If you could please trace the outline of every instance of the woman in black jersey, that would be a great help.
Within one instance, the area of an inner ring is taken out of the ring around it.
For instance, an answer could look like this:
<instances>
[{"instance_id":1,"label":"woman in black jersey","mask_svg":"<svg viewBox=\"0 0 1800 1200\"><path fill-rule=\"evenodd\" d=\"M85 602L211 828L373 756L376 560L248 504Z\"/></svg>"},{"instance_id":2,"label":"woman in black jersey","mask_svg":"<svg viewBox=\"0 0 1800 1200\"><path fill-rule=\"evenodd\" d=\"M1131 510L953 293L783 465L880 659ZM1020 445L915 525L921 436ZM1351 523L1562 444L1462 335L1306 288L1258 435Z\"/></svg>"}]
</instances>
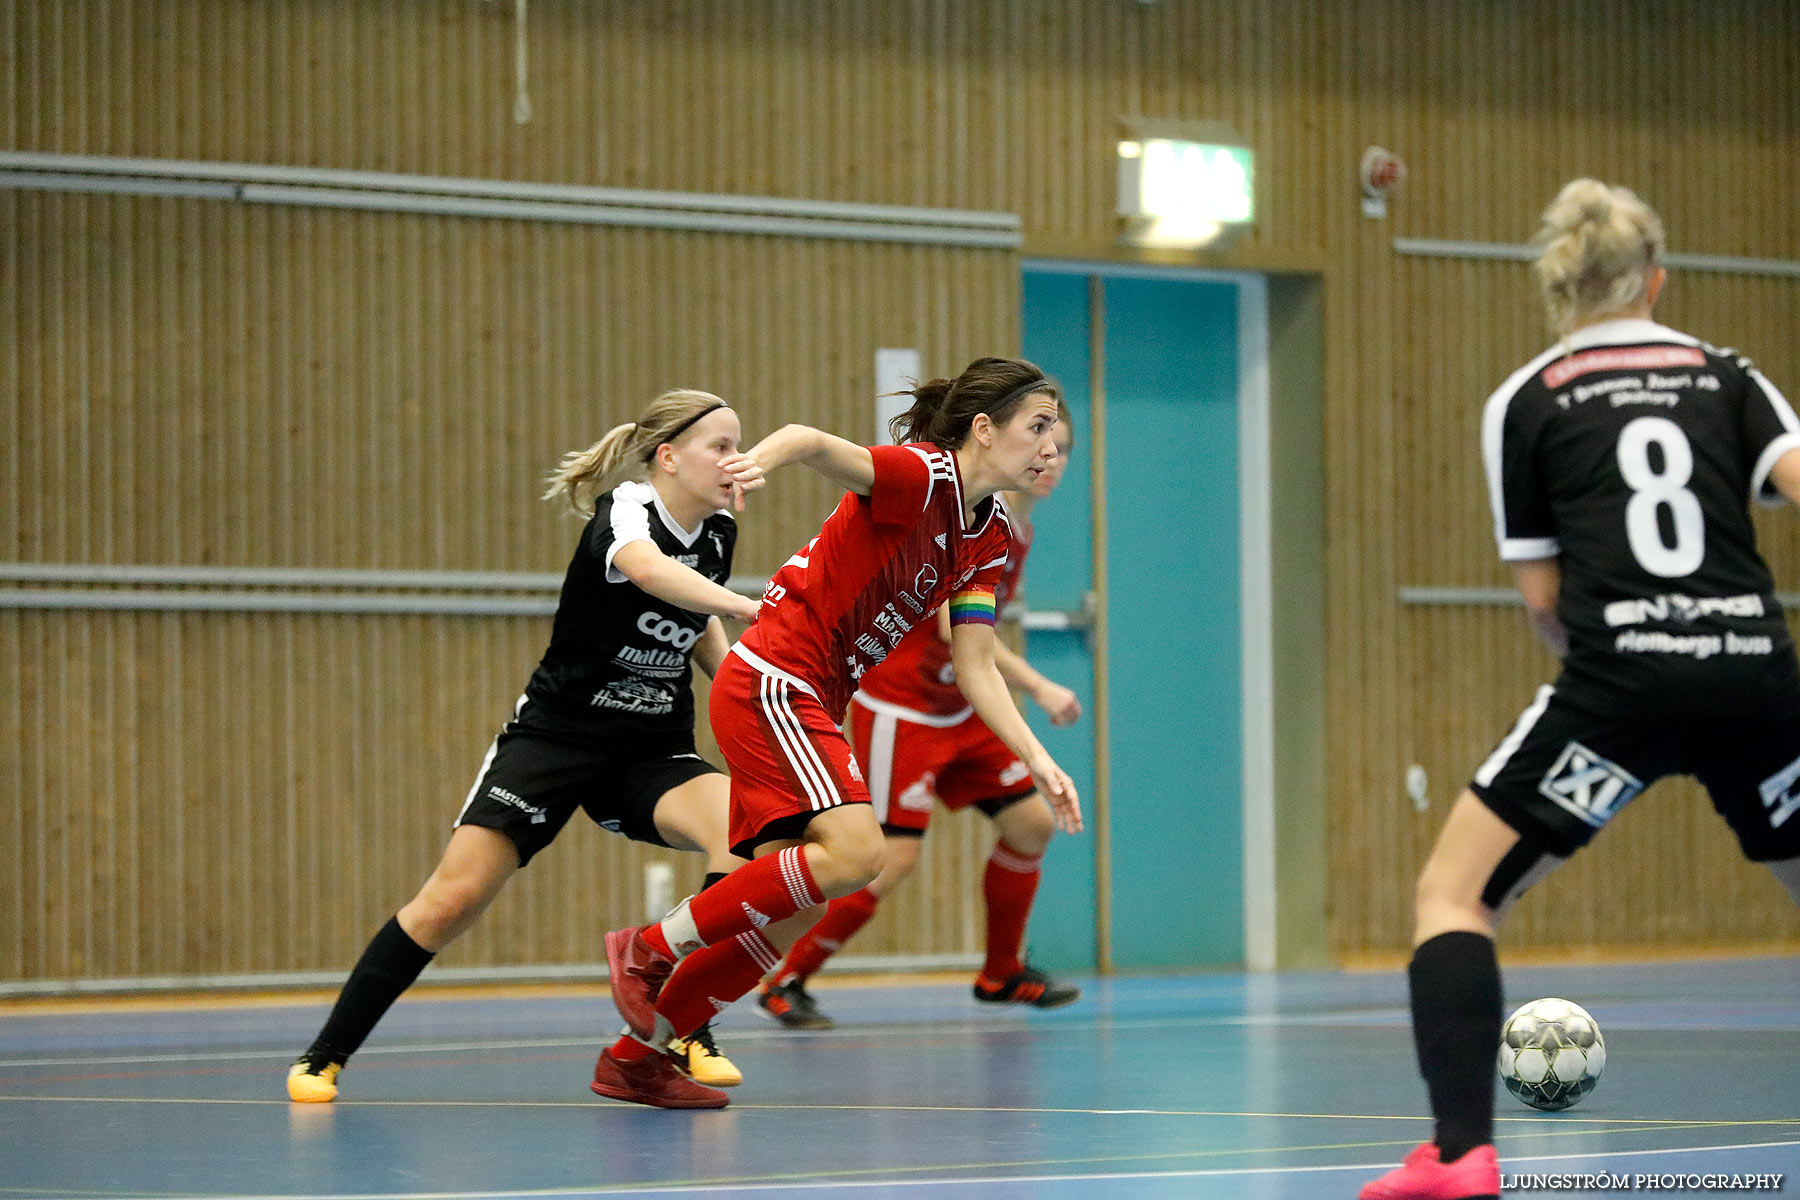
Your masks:
<instances>
[{"instance_id":1,"label":"woman in black jersey","mask_svg":"<svg viewBox=\"0 0 1800 1200\"><path fill-rule=\"evenodd\" d=\"M1671 773L1697 776L1750 860L1766 863L1800 904L1800 668L1748 515L1750 502L1800 501L1800 421L1780 393L1746 359L1654 322L1650 313L1665 280L1662 224L1632 192L1583 178L1567 185L1543 215L1536 271L1559 342L1507 379L1484 409L1482 441L1500 556L1512 566L1533 626L1563 665L1481 767L1452 810L1417 885L1415 942L1409 973L1415 1045L1437 1123L1435 1140L1417 1148L1400 1168L1361 1189L1362 1200L1452 1200L1499 1195L1499 1170L1492 1139L1494 1072L1502 1019L1494 928L1518 897L1586 843L1651 782Z\"/></svg>"},{"instance_id":2,"label":"woman in black jersey","mask_svg":"<svg viewBox=\"0 0 1800 1200\"><path fill-rule=\"evenodd\" d=\"M303 1103L334 1100L340 1068L430 959L476 920L511 876L552 840L578 807L603 827L641 842L706 853L710 883L742 863L729 852L727 778L695 753L690 660L711 676L729 649L719 616L753 620L760 603L726 588L736 539L731 478L717 464L740 447L740 420L726 402L709 393L679 389L658 397L635 423L618 426L587 450L568 454L552 477L545 499L562 499L588 520L565 577L549 647L486 757L454 825L443 859L416 895L375 936L355 966L319 1036L288 1072L289 1098ZM689 1062L704 1081L725 1087L740 1080L704 1034L690 1046ZM645 477L596 496L603 479L628 462L640 466Z\"/></svg>"}]
</instances>

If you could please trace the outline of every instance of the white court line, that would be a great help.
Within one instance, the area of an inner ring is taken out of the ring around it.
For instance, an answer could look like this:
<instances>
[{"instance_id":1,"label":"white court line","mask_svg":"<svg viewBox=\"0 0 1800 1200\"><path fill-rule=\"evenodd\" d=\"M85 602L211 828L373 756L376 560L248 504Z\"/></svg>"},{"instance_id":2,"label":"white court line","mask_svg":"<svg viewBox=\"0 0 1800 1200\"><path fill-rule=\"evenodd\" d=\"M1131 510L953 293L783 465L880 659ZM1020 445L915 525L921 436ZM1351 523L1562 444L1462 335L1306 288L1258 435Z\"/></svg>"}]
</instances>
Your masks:
<instances>
[{"instance_id":1,"label":"white court line","mask_svg":"<svg viewBox=\"0 0 1800 1200\"><path fill-rule=\"evenodd\" d=\"M828 1112L959 1114L1050 1116L1127 1116L1388 1122L1429 1122L1435 1119L1422 1114L1292 1113L1207 1110L1099 1109L975 1106L775 1104L744 1103L731 1105L734 1112ZM1711 1128L1746 1128L1760 1126L1800 1126L1800 1119L1642 1119L1611 1117L1578 1117L1560 1113L1553 1117L1495 1117L1500 1124L1590 1125L1579 1132L1599 1134ZM292 1106L289 1100L271 1097L89 1096L0 1094L0 1103L113 1104ZM586 1100L448 1100L436 1099L380 1100L361 1099L336 1102L329 1111L350 1108L570 1108L596 1110L595 1102ZM623 1111L604 1106L598 1111Z\"/></svg>"},{"instance_id":2,"label":"white court line","mask_svg":"<svg viewBox=\"0 0 1800 1200\"><path fill-rule=\"evenodd\" d=\"M900 1026L840 1027L834 1030L804 1032L728 1027L722 1034L730 1042L790 1042L797 1037L807 1041L854 1040L893 1040L924 1037L940 1039L947 1033L984 1033L1028 1032L1036 1036L1058 1033L1091 1032L1098 1027L1090 1022L1028 1023L1016 1020L964 1021L951 1026L926 1022ZM1167 1018L1147 1017L1105 1021L1103 1028L1110 1031L1150 1028L1161 1030L1175 1028L1338 1024L1367 1025L1367 1012L1324 1014ZM276 1058L292 1061L293 1043L262 1050L124 1056L0 1059L0 1069L42 1066L129 1065L199 1061L223 1061ZM599 1048L611 1042L613 1034L597 1034L592 1037L575 1038L453 1042L363 1047L358 1056L512 1049ZM1382 1010L1384 1028L1387 1014L1403 1024L1403 1009Z\"/></svg>"},{"instance_id":3,"label":"white court line","mask_svg":"<svg viewBox=\"0 0 1800 1200\"><path fill-rule=\"evenodd\" d=\"M740 1192L858 1190L874 1188L974 1188L1033 1183L1257 1177L1382 1170L1392 1167L1392 1162L1279 1167L1216 1168L1157 1172L1118 1172L1083 1174L983 1176L928 1180L912 1179L821 1181L786 1180L777 1182L732 1184L676 1183L637 1186L540 1189L499 1192L341 1193L210 1196L205 1200L535 1200L554 1197L565 1198L699 1194L719 1195ZM1649 1150L1546 1155L1504 1159L1505 1165L1621 1158L1640 1158L1681 1154L1800 1147L1798 1140L1718 1146L1695 1146ZM111 1200L165 1200L157 1196L107 1198Z\"/></svg>"}]
</instances>

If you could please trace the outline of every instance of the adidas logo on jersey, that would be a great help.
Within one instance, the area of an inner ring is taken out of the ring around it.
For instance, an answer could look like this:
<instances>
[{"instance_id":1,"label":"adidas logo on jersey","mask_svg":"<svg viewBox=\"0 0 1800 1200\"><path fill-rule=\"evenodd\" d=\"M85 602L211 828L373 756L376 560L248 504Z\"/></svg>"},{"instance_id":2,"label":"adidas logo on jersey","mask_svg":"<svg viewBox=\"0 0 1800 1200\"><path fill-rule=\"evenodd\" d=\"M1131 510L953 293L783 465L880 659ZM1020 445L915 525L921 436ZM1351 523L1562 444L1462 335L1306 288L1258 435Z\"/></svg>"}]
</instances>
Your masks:
<instances>
[{"instance_id":1,"label":"adidas logo on jersey","mask_svg":"<svg viewBox=\"0 0 1800 1200\"><path fill-rule=\"evenodd\" d=\"M1644 789L1644 784L1629 772L1574 741L1570 741L1539 785L1539 792L1582 821L1597 829L1602 827L1627 803Z\"/></svg>"},{"instance_id":2,"label":"adidas logo on jersey","mask_svg":"<svg viewBox=\"0 0 1800 1200\"><path fill-rule=\"evenodd\" d=\"M743 909L755 928L760 929L764 928L771 923L771 918L755 909L746 902L740 902Z\"/></svg>"},{"instance_id":3,"label":"adidas logo on jersey","mask_svg":"<svg viewBox=\"0 0 1800 1200\"><path fill-rule=\"evenodd\" d=\"M946 536L944 533L940 533L935 536L934 540L939 549L945 549L947 544Z\"/></svg>"}]
</instances>

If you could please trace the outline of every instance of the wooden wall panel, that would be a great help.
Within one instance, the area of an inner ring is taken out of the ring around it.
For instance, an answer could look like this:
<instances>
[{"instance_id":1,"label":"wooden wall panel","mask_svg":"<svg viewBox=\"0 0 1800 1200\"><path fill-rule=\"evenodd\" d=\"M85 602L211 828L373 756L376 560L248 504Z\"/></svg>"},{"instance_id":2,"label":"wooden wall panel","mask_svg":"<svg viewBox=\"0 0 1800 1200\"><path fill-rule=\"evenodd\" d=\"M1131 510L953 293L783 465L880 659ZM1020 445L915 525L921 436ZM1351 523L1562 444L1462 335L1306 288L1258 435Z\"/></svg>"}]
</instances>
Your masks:
<instances>
[{"instance_id":1,"label":"wooden wall panel","mask_svg":"<svg viewBox=\"0 0 1800 1200\"><path fill-rule=\"evenodd\" d=\"M1329 788L1332 796L1332 945L1348 957L1403 949L1409 882L1436 822L1397 799L1406 764L1429 766L1439 810L1548 669L1508 613L1409 611L1395 599L1401 585L1503 584L1486 527L1473 429L1484 395L1545 342L1523 266L1414 260L1392 252L1394 236L1520 241L1563 180L1582 172L1637 186L1665 215L1675 250L1800 259L1800 8L1777 0L1575 0L1571 4L1130 0L767 0L537 0L530 11L532 122L512 122L511 6L463 0L256 4L241 0L25 0L0 14L0 140L18 149L244 161L1018 211L1031 253L1113 257L1111 145L1123 116L1222 121L1258 148L1259 224L1223 264L1320 272L1325 280ZM190 201L100 200L0 192L0 318L17 353L0 354L0 386L21 399L0 423L0 530L16 558L554 569L572 530L528 499L544 466L664 384L705 382L742 401L753 428L795 413L860 431L872 348L918 344L936 367L1016 342L1016 259L1000 254L236 208ZM1522 910L1518 938L1541 947L1774 937L1800 942L1800 928L1757 878L1684 823L1693 798L1673 789L1643 804L1535 904L1567 908L1603 879L1609 902L1575 931ZM1800 284L1691 273L1673 279L1661 316L1750 353L1790 392L1800 392ZM117 618L16 617L20 695L55 663L111 653ZM133 766L80 784L118 788L119 812L152 821L146 795L200 778L147 711ZM744 569L771 567L829 499L822 487L786 480L747 528ZM1411 165L1385 222L1361 217L1353 184L1358 156L1379 141ZM1780 513L1762 523L1783 586L1800 572L1800 524ZM291 688L293 708L339 712L317 653ZM138 665L160 704L184 701L153 652ZM15 809L56 773L26 748ZM1711 847L1691 865L1661 852L1692 834ZM46 830L28 861L64 854L65 833ZM515 680L532 651L510 647L497 674ZM6 728L27 736L40 715L9 708ZM227 398L256 416L234 424L217 415Z\"/></svg>"},{"instance_id":2,"label":"wooden wall panel","mask_svg":"<svg viewBox=\"0 0 1800 1200\"><path fill-rule=\"evenodd\" d=\"M9 372L6 557L15 561L560 571L580 526L536 499L542 475L565 449L586 445L668 385L704 385L733 399L753 436L788 418L861 433L871 426L875 347L917 345L935 365L1016 343L1017 260L1010 253L260 207L205 201L0 192ZM0 613L9 736L0 767L25 854L0 861L0 977L29 979L310 970L338 966L428 872L484 748L540 653L548 622L522 618L9 612ZM646 849L575 829L510 888L495 914L445 957L449 964L597 962L605 929L641 917ZM970 858L985 854L987 831L958 820L935 845L925 876L944 875L941 890L906 903L858 944L862 952L967 953L978 949ZM778 477L745 517L737 570L770 574L836 501L822 481L800 472ZM691 888L700 864L668 854Z\"/></svg>"}]
</instances>

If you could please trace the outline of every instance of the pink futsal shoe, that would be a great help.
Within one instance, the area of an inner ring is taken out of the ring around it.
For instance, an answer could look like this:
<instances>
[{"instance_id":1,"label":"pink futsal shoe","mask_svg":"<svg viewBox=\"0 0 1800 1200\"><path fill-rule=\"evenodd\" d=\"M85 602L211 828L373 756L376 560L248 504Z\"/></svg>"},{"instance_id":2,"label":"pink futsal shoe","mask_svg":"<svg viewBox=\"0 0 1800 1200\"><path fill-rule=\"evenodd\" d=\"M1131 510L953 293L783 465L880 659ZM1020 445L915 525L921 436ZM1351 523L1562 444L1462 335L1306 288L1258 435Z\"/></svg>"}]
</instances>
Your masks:
<instances>
[{"instance_id":1,"label":"pink futsal shoe","mask_svg":"<svg viewBox=\"0 0 1800 1200\"><path fill-rule=\"evenodd\" d=\"M726 1107L730 1100L725 1092L698 1083L682 1074L670 1056L654 1052L634 1061L626 1061L616 1058L610 1048L598 1056L591 1090L598 1095L629 1102L669 1109L714 1109Z\"/></svg>"},{"instance_id":2,"label":"pink futsal shoe","mask_svg":"<svg viewBox=\"0 0 1800 1200\"><path fill-rule=\"evenodd\" d=\"M1364 1186L1358 1194L1359 1200L1498 1200L1500 1193L1500 1175L1496 1151L1492 1144L1485 1144L1471 1150L1450 1164L1441 1163L1436 1143L1426 1142L1408 1154L1400 1167Z\"/></svg>"},{"instance_id":3,"label":"pink futsal shoe","mask_svg":"<svg viewBox=\"0 0 1800 1200\"><path fill-rule=\"evenodd\" d=\"M608 932L605 939L612 993L615 1005L635 1036L647 1040L653 1038L656 1026L655 1003L676 962L652 947L644 937L640 928Z\"/></svg>"}]
</instances>

